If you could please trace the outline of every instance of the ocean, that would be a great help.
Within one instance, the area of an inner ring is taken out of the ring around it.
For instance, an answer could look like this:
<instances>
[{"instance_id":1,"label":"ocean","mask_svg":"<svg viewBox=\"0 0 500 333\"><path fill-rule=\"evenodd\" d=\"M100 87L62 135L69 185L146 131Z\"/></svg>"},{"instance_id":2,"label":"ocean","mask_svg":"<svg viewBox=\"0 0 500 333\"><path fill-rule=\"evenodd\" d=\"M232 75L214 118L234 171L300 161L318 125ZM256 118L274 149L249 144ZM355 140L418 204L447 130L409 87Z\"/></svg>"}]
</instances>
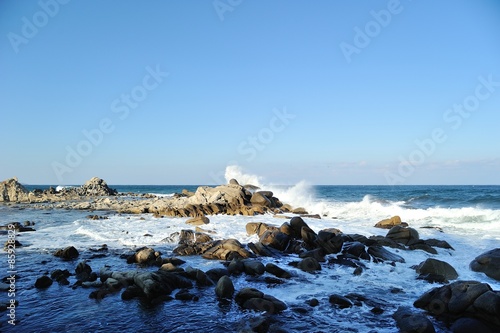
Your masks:
<instances>
[{"instance_id":1,"label":"ocean","mask_svg":"<svg viewBox=\"0 0 500 333\"><path fill-rule=\"evenodd\" d=\"M469 262L482 253L500 246L500 186L312 186L302 182L293 186L278 186L259 184L263 189L272 190L281 201L306 208L310 214L319 214L321 219L303 218L315 232L327 228L337 228L348 234L355 233L367 236L386 235L388 230L373 228L378 221L397 215L419 232L420 238L435 238L447 241L455 250L437 248L437 255L418 250L413 251L389 250L403 257L406 262L394 265L364 261L366 268L360 276L354 276L352 267L323 264L323 270L314 274L303 272L287 264L299 258L294 255L277 258L262 258L263 263L273 262L293 273L293 277L281 284L271 283L263 277L238 276L232 278L236 290L246 287L254 287L285 302L289 309L269 319L271 332L399 332L391 315L401 305L412 306L413 302L426 291L439 285L416 279L417 275L412 267L429 258L446 261L456 269L461 280L475 280L487 283L495 290L500 290L500 282L469 269ZM15 267L17 274L15 299L19 302L15 310L16 326L8 324L7 312L1 312L0 331L7 332L243 332L249 322L262 314L241 310L235 302L222 303L217 300L213 287L195 288L191 291L200 297L198 301L168 301L156 306L144 305L140 300L122 301L120 293L109 295L98 301L88 297L92 290L72 286L76 280L74 276L69 278L71 284L67 287L56 283L44 290L38 290L33 286L37 278L56 269L74 271L77 263L85 259L96 273L106 264L116 271L136 270L137 266L128 264L119 256L148 245L169 258L177 244L167 239L171 234L191 227L185 224L186 218L155 218L151 214L135 215L65 210L44 210L0 205L0 225L16 222L33 221L36 231L17 234L17 240L24 246L17 249ZM280 226L285 220L269 216L209 216L210 223L202 228L213 231L216 239L235 238L244 244L258 241L257 235L246 235L245 225L249 222L264 222ZM138 186L109 186L123 193L153 193L169 197L185 188L194 192L198 186ZM329 305L328 298L332 293L344 295L356 293L370 300L352 308L338 309ZM211 268L223 267L221 263L194 257L180 257L187 262L183 267L191 266L205 271ZM54 250L75 245L81 255L76 261L63 261L53 256ZM8 276L8 258L5 252L0 258L0 277ZM89 249L100 248L105 243L109 250L102 258ZM432 319L438 332L450 332L443 324ZM319 299L319 306L313 308L304 303L311 298ZM109 219L91 220L85 217L90 214L104 215ZM372 313L374 304L383 309L383 313ZM6 301L6 293L2 292L2 301ZM28 189L48 187L34 186Z\"/></svg>"}]
</instances>

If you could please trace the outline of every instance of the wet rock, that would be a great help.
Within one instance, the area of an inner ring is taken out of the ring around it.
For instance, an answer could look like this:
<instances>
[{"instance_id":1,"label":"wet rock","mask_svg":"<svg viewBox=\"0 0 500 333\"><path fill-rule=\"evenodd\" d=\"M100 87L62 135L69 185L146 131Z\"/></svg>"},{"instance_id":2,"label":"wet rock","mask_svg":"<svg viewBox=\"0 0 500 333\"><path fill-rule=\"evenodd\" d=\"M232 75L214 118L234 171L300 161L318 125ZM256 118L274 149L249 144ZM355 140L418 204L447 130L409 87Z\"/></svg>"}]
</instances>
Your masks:
<instances>
[{"instance_id":1,"label":"wet rock","mask_svg":"<svg viewBox=\"0 0 500 333\"><path fill-rule=\"evenodd\" d=\"M127 263L131 264L132 263L136 263L142 265L150 265L161 264L162 262L161 256L160 253L155 251L154 249L145 247L145 248L138 249L135 254L127 258Z\"/></svg>"},{"instance_id":2,"label":"wet rock","mask_svg":"<svg viewBox=\"0 0 500 333\"><path fill-rule=\"evenodd\" d=\"M155 272L136 272L133 276L133 283L138 286L149 299L153 299L161 296L170 294L173 290L183 288L191 288L192 284L190 281L174 273L163 271L159 271Z\"/></svg>"},{"instance_id":3,"label":"wet rock","mask_svg":"<svg viewBox=\"0 0 500 333\"><path fill-rule=\"evenodd\" d=\"M308 257L299 262L297 267L303 271L308 272L312 272L321 270L321 266L315 258L309 257Z\"/></svg>"},{"instance_id":4,"label":"wet rock","mask_svg":"<svg viewBox=\"0 0 500 333\"><path fill-rule=\"evenodd\" d=\"M375 245L368 247L368 254L377 259L379 259L383 261L388 261L404 263L405 262L404 258L396 254L395 254L381 246Z\"/></svg>"},{"instance_id":5,"label":"wet rock","mask_svg":"<svg viewBox=\"0 0 500 333\"><path fill-rule=\"evenodd\" d=\"M134 298L142 297L146 297L142 289L135 285L131 285L126 288L121 295L122 300L130 300Z\"/></svg>"},{"instance_id":6,"label":"wet rock","mask_svg":"<svg viewBox=\"0 0 500 333\"><path fill-rule=\"evenodd\" d=\"M69 278L71 274L70 273L66 268L66 270L62 270L58 269L56 270L54 270L51 274L51 278L55 281L62 285L69 285L69 281L66 279Z\"/></svg>"},{"instance_id":7,"label":"wet rock","mask_svg":"<svg viewBox=\"0 0 500 333\"><path fill-rule=\"evenodd\" d=\"M256 289L252 288L244 288L236 294L235 299L238 305L245 309L260 311L264 311L270 314L276 314L288 308L285 303L272 296L264 294Z\"/></svg>"},{"instance_id":8,"label":"wet rock","mask_svg":"<svg viewBox=\"0 0 500 333\"><path fill-rule=\"evenodd\" d=\"M432 323L424 314L417 312L413 311L410 307L399 307L397 311L393 315L400 332L404 332L427 333L435 333L435 329Z\"/></svg>"},{"instance_id":9,"label":"wet rock","mask_svg":"<svg viewBox=\"0 0 500 333\"><path fill-rule=\"evenodd\" d=\"M250 222L246 224L246 230L248 235L251 235L256 234L260 237L267 231L279 230L276 226L264 223L258 222Z\"/></svg>"},{"instance_id":10,"label":"wet rock","mask_svg":"<svg viewBox=\"0 0 500 333\"><path fill-rule=\"evenodd\" d=\"M400 216L394 216L390 218L382 220L377 223L376 223L374 227L379 228L386 229L390 229L395 226L403 224L402 223Z\"/></svg>"},{"instance_id":11,"label":"wet rock","mask_svg":"<svg viewBox=\"0 0 500 333\"><path fill-rule=\"evenodd\" d=\"M216 295L220 298L227 298L229 299L233 297L235 291L233 283L231 279L227 276L222 276L218 281L215 290Z\"/></svg>"},{"instance_id":12,"label":"wet rock","mask_svg":"<svg viewBox=\"0 0 500 333\"><path fill-rule=\"evenodd\" d=\"M260 238L260 242L264 245L269 246L280 251L284 251L287 248L290 241L290 236L278 230L268 230L264 232Z\"/></svg>"},{"instance_id":13,"label":"wet rock","mask_svg":"<svg viewBox=\"0 0 500 333\"><path fill-rule=\"evenodd\" d=\"M441 248L454 250L454 248L447 242L443 240L432 239L428 239L423 241L428 245L433 247L437 247Z\"/></svg>"},{"instance_id":14,"label":"wet rock","mask_svg":"<svg viewBox=\"0 0 500 333\"><path fill-rule=\"evenodd\" d=\"M435 259L430 258L419 264L416 270L417 274L424 275L430 275L434 279L440 279L436 277L442 276L443 281L454 280L458 278L458 274L454 268L449 264L443 261Z\"/></svg>"},{"instance_id":15,"label":"wet rock","mask_svg":"<svg viewBox=\"0 0 500 333\"><path fill-rule=\"evenodd\" d=\"M304 221L301 217L292 217L289 223L293 233L292 237L297 239L301 239L301 232L303 227L305 227L309 228L309 227Z\"/></svg>"},{"instance_id":16,"label":"wet rock","mask_svg":"<svg viewBox=\"0 0 500 333\"><path fill-rule=\"evenodd\" d=\"M254 193L251 198L250 201L253 205L257 205L267 207L272 207L274 206L271 200L260 191Z\"/></svg>"},{"instance_id":17,"label":"wet rock","mask_svg":"<svg viewBox=\"0 0 500 333\"><path fill-rule=\"evenodd\" d=\"M473 318L469 318L463 317L465 318L460 318L456 321L455 321L451 327L451 331L454 333L469 333L473 332L480 333L496 333L500 332L500 331L491 326L488 326L484 323L479 320Z\"/></svg>"},{"instance_id":18,"label":"wet rock","mask_svg":"<svg viewBox=\"0 0 500 333\"><path fill-rule=\"evenodd\" d=\"M260 261L256 260L242 260L244 268L245 273L249 275L260 275L264 274L265 270L265 267Z\"/></svg>"},{"instance_id":19,"label":"wet rock","mask_svg":"<svg viewBox=\"0 0 500 333\"><path fill-rule=\"evenodd\" d=\"M199 299L199 297L191 293L189 290L183 289L176 293L175 298L176 300L187 301L198 301Z\"/></svg>"},{"instance_id":20,"label":"wet rock","mask_svg":"<svg viewBox=\"0 0 500 333\"><path fill-rule=\"evenodd\" d=\"M306 244L310 247L308 248L315 248L317 244L316 242L317 238L317 234L310 228L307 226L303 226L301 229L301 238L304 242Z\"/></svg>"},{"instance_id":21,"label":"wet rock","mask_svg":"<svg viewBox=\"0 0 500 333\"><path fill-rule=\"evenodd\" d=\"M252 257L252 255L249 251L245 249L241 243L235 239L225 239L227 240L214 241L211 245L207 250L202 253L203 258L210 259L233 260L231 259L238 258L243 259Z\"/></svg>"},{"instance_id":22,"label":"wet rock","mask_svg":"<svg viewBox=\"0 0 500 333\"><path fill-rule=\"evenodd\" d=\"M436 249L435 249L431 246L425 243L425 241L421 240L420 240L415 243L409 246L409 249L412 250L422 250L429 253L433 254L437 254L438 253Z\"/></svg>"},{"instance_id":23,"label":"wet rock","mask_svg":"<svg viewBox=\"0 0 500 333\"><path fill-rule=\"evenodd\" d=\"M57 250L54 254L54 256L62 258L64 260L71 260L75 259L79 256L79 252L78 251L75 247L71 246L67 247L66 248Z\"/></svg>"},{"instance_id":24,"label":"wet rock","mask_svg":"<svg viewBox=\"0 0 500 333\"><path fill-rule=\"evenodd\" d=\"M419 240L419 236L418 231L412 228L400 226L395 226L391 228L386 236L386 238L394 240L394 241L408 246Z\"/></svg>"},{"instance_id":25,"label":"wet rock","mask_svg":"<svg viewBox=\"0 0 500 333\"><path fill-rule=\"evenodd\" d=\"M75 270L76 276L77 279L83 282L88 281L90 278L92 272L92 268L88 265L86 261L81 261L77 266Z\"/></svg>"},{"instance_id":26,"label":"wet rock","mask_svg":"<svg viewBox=\"0 0 500 333\"><path fill-rule=\"evenodd\" d=\"M38 278L35 283L35 287L38 289L45 289L49 287L53 284L53 280L49 277L45 275Z\"/></svg>"},{"instance_id":27,"label":"wet rock","mask_svg":"<svg viewBox=\"0 0 500 333\"><path fill-rule=\"evenodd\" d=\"M478 319L488 325L500 330L500 292L492 290L488 284L482 283L475 281L457 281L444 286L432 289L424 294L414 302L414 306L420 308L424 309L440 319L450 322L463 317L470 317Z\"/></svg>"},{"instance_id":28,"label":"wet rock","mask_svg":"<svg viewBox=\"0 0 500 333\"><path fill-rule=\"evenodd\" d=\"M207 275L210 279L216 283L224 276L229 276L229 272L227 268L214 268L207 271L206 272Z\"/></svg>"},{"instance_id":29,"label":"wet rock","mask_svg":"<svg viewBox=\"0 0 500 333\"><path fill-rule=\"evenodd\" d=\"M280 251L269 246L263 244L259 242L255 243L249 243L247 244L249 249L257 255L267 257L279 257L283 254Z\"/></svg>"},{"instance_id":30,"label":"wet rock","mask_svg":"<svg viewBox=\"0 0 500 333\"><path fill-rule=\"evenodd\" d=\"M477 272L481 272L494 279L500 281L500 247L495 249L491 250L480 255L473 260L470 264L470 269Z\"/></svg>"},{"instance_id":31,"label":"wet rock","mask_svg":"<svg viewBox=\"0 0 500 333\"><path fill-rule=\"evenodd\" d=\"M353 306L353 303L347 298L337 294L333 294L329 296L329 300L330 304L342 309L349 308Z\"/></svg>"},{"instance_id":32,"label":"wet rock","mask_svg":"<svg viewBox=\"0 0 500 333\"><path fill-rule=\"evenodd\" d=\"M188 275L188 276L196 281L198 286L211 286L215 284L207 275L206 273L199 269L194 268L190 267L186 267L185 271Z\"/></svg>"},{"instance_id":33,"label":"wet rock","mask_svg":"<svg viewBox=\"0 0 500 333\"><path fill-rule=\"evenodd\" d=\"M365 245L359 242L345 242L343 248L342 253L347 254L349 254L355 257L366 260L370 260L370 256L369 255L366 251Z\"/></svg>"},{"instance_id":34,"label":"wet rock","mask_svg":"<svg viewBox=\"0 0 500 333\"><path fill-rule=\"evenodd\" d=\"M187 224L197 226L208 224L209 224L210 221L209 220L206 216L198 216L200 217L195 217L187 220L186 223Z\"/></svg>"},{"instance_id":35,"label":"wet rock","mask_svg":"<svg viewBox=\"0 0 500 333\"><path fill-rule=\"evenodd\" d=\"M317 240L318 245L325 250L326 254L332 254L340 252L342 249L344 241L343 237L341 236L341 232L337 229L328 229L319 231L318 235Z\"/></svg>"},{"instance_id":36,"label":"wet rock","mask_svg":"<svg viewBox=\"0 0 500 333\"><path fill-rule=\"evenodd\" d=\"M276 276L280 278L284 278L286 279L291 278L291 276L290 272L287 271L272 263L267 263L265 267L266 272L267 272Z\"/></svg>"}]
</instances>

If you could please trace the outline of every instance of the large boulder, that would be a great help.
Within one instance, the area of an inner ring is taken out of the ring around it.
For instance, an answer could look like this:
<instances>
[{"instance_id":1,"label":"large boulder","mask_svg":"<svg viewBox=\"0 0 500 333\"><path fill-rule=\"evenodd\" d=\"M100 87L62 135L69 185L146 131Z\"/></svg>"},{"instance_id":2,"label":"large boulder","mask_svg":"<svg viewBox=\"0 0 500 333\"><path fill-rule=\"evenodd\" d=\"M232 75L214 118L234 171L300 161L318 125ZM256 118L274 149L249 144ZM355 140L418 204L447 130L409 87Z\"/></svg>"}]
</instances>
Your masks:
<instances>
[{"instance_id":1,"label":"large boulder","mask_svg":"<svg viewBox=\"0 0 500 333\"><path fill-rule=\"evenodd\" d=\"M285 303L270 295L267 295L256 289L252 288L244 288L239 291L235 297L236 303L245 309L258 311L260 312L264 311L269 314L274 314L278 313L287 309L287 305Z\"/></svg>"},{"instance_id":2,"label":"large boulder","mask_svg":"<svg viewBox=\"0 0 500 333\"><path fill-rule=\"evenodd\" d=\"M432 289L424 294L413 303L415 307L424 309L438 318L448 322L452 322L460 318L467 317L476 318L488 326L492 326L498 331L500 331L500 291L493 291L488 284L475 281L457 281L444 286Z\"/></svg>"},{"instance_id":3,"label":"large boulder","mask_svg":"<svg viewBox=\"0 0 500 333\"><path fill-rule=\"evenodd\" d=\"M393 316L401 332L407 332L430 333L435 333L435 329L432 323L423 313L419 313L414 311L409 307L399 307Z\"/></svg>"},{"instance_id":4,"label":"large boulder","mask_svg":"<svg viewBox=\"0 0 500 333\"><path fill-rule=\"evenodd\" d=\"M117 190L109 188L107 184L104 180L97 177L93 177L78 189L79 194L83 196L113 196L117 194Z\"/></svg>"},{"instance_id":5,"label":"large boulder","mask_svg":"<svg viewBox=\"0 0 500 333\"><path fill-rule=\"evenodd\" d=\"M485 274L492 278L500 281L500 247L495 249L491 250L482 254L477 257L470 263L470 267L473 271L486 273Z\"/></svg>"},{"instance_id":6,"label":"large boulder","mask_svg":"<svg viewBox=\"0 0 500 333\"><path fill-rule=\"evenodd\" d=\"M419 236L418 231L412 228L401 226L395 226L391 228L386 236L386 238L393 240L398 243L400 243L408 246L413 244L419 240Z\"/></svg>"},{"instance_id":7,"label":"large boulder","mask_svg":"<svg viewBox=\"0 0 500 333\"><path fill-rule=\"evenodd\" d=\"M218 281L215 290L216 295L220 298L225 298L230 299L232 298L235 291L233 283L231 279L226 275L223 275Z\"/></svg>"},{"instance_id":8,"label":"large boulder","mask_svg":"<svg viewBox=\"0 0 500 333\"><path fill-rule=\"evenodd\" d=\"M29 193L24 186L19 183L17 178L16 177L0 182L0 202L23 202L29 200Z\"/></svg>"},{"instance_id":9,"label":"large boulder","mask_svg":"<svg viewBox=\"0 0 500 333\"><path fill-rule=\"evenodd\" d=\"M71 260L75 259L79 256L79 252L78 251L75 247L71 246L70 246L63 249L58 249L54 254L54 256L62 258L64 260Z\"/></svg>"},{"instance_id":10,"label":"large boulder","mask_svg":"<svg viewBox=\"0 0 500 333\"><path fill-rule=\"evenodd\" d=\"M198 187L194 195L187 199L186 203L194 205L206 205L217 204L225 206L232 205L243 206L247 201L246 195L243 187L239 185L233 184L228 184L215 187L204 186Z\"/></svg>"},{"instance_id":11,"label":"large boulder","mask_svg":"<svg viewBox=\"0 0 500 333\"><path fill-rule=\"evenodd\" d=\"M454 280L458 278L458 274L456 270L449 264L443 261L431 258L429 258L417 266L416 271L419 275L420 273L420 278L427 280L434 280L443 281Z\"/></svg>"}]
</instances>

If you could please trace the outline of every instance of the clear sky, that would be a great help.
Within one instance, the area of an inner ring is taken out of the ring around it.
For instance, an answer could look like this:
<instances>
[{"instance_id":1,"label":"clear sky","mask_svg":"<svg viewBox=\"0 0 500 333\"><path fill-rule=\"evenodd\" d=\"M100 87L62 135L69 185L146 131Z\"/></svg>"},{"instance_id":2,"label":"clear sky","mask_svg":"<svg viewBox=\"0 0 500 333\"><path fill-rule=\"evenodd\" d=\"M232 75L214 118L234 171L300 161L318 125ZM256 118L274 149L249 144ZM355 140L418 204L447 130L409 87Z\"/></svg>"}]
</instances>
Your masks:
<instances>
[{"instance_id":1,"label":"clear sky","mask_svg":"<svg viewBox=\"0 0 500 333\"><path fill-rule=\"evenodd\" d=\"M203 1L91 1L43 0L37 1L0 1L0 180L15 176L27 184L79 184L96 175L113 184L211 184L221 182L227 165L236 165L273 183L292 184L302 180L317 184L500 184L500 2L491 0L316 1L215 0Z\"/></svg>"}]
</instances>

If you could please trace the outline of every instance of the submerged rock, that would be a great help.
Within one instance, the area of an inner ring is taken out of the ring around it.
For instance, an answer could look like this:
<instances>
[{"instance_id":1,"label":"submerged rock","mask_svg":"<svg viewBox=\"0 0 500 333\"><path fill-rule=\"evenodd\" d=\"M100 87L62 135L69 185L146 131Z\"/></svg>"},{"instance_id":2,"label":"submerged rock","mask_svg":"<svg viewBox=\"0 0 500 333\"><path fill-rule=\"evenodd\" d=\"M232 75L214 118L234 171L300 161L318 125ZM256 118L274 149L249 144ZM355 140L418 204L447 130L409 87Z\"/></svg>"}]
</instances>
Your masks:
<instances>
[{"instance_id":1,"label":"submerged rock","mask_svg":"<svg viewBox=\"0 0 500 333\"><path fill-rule=\"evenodd\" d=\"M53 280L49 277L45 275L37 279L35 283L35 287L39 289L44 289L49 287L53 284Z\"/></svg>"}]
</instances>

